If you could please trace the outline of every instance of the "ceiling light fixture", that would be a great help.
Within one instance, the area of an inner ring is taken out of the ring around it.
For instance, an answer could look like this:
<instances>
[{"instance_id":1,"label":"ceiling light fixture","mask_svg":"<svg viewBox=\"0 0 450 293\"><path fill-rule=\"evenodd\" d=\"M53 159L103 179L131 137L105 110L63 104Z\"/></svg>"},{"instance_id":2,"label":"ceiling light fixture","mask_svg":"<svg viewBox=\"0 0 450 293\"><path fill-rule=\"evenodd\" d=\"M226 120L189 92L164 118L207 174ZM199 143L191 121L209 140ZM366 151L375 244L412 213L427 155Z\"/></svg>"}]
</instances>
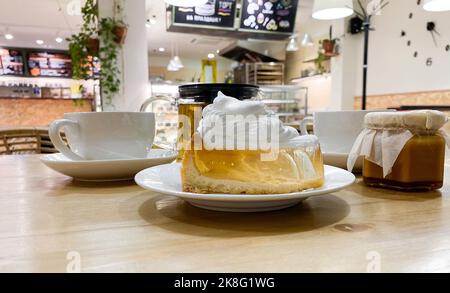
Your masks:
<instances>
[{"instance_id":1,"label":"ceiling light fixture","mask_svg":"<svg viewBox=\"0 0 450 293\"><path fill-rule=\"evenodd\" d=\"M184 66L184 64L182 62L180 57L179 56L178 50L178 46L176 43L175 50L175 55L171 60L172 64L179 69L183 68Z\"/></svg>"},{"instance_id":2,"label":"ceiling light fixture","mask_svg":"<svg viewBox=\"0 0 450 293\"><path fill-rule=\"evenodd\" d=\"M425 2L423 6L423 9L427 11L433 12L450 11L450 1L448 0L425 0Z\"/></svg>"},{"instance_id":3,"label":"ceiling light fixture","mask_svg":"<svg viewBox=\"0 0 450 293\"><path fill-rule=\"evenodd\" d=\"M353 0L315 0L314 2L312 18L320 20L332 20L337 19L344 18L353 14Z\"/></svg>"},{"instance_id":4,"label":"ceiling light fixture","mask_svg":"<svg viewBox=\"0 0 450 293\"><path fill-rule=\"evenodd\" d=\"M167 70L170 71L177 71L181 68L180 65L183 66L183 64L182 64L180 59L179 62L181 63L177 63L174 56L174 46L172 42L171 44L171 58L167 66ZM179 58L177 55L176 58L177 56L179 60Z\"/></svg>"},{"instance_id":5,"label":"ceiling light fixture","mask_svg":"<svg viewBox=\"0 0 450 293\"><path fill-rule=\"evenodd\" d=\"M310 47L314 45L314 42L310 35L307 33L305 33L302 39L301 44L302 47Z\"/></svg>"},{"instance_id":6,"label":"ceiling light fixture","mask_svg":"<svg viewBox=\"0 0 450 293\"><path fill-rule=\"evenodd\" d=\"M291 36L286 48L286 51L291 52L298 51L299 49L297 42L297 37L298 36L295 35Z\"/></svg>"},{"instance_id":7,"label":"ceiling light fixture","mask_svg":"<svg viewBox=\"0 0 450 293\"><path fill-rule=\"evenodd\" d=\"M165 48L163 47L161 47L157 50L160 52L165 52Z\"/></svg>"},{"instance_id":8,"label":"ceiling light fixture","mask_svg":"<svg viewBox=\"0 0 450 293\"><path fill-rule=\"evenodd\" d=\"M36 43L39 45L43 45L44 43L44 41L39 39L35 41L37 42Z\"/></svg>"},{"instance_id":9,"label":"ceiling light fixture","mask_svg":"<svg viewBox=\"0 0 450 293\"><path fill-rule=\"evenodd\" d=\"M184 66L179 56L177 55L173 57L171 61L174 66L180 69L184 67Z\"/></svg>"},{"instance_id":10,"label":"ceiling light fixture","mask_svg":"<svg viewBox=\"0 0 450 293\"><path fill-rule=\"evenodd\" d=\"M179 67L178 69L173 63L173 60L170 60L169 64L167 66L167 70L170 71L179 71Z\"/></svg>"},{"instance_id":11,"label":"ceiling light fixture","mask_svg":"<svg viewBox=\"0 0 450 293\"><path fill-rule=\"evenodd\" d=\"M58 37L55 38L55 40L57 43L61 43L65 40L63 38L58 36Z\"/></svg>"},{"instance_id":12,"label":"ceiling light fixture","mask_svg":"<svg viewBox=\"0 0 450 293\"><path fill-rule=\"evenodd\" d=\"M6 29L4 33L4 37L6 40L10 40L14 39L14 37L10 32L8 27L6 27Z\"/></svg>"},{"instance_id":13,"label":"ceiling light fixture","mask_svg":"<svg viewBox=\"0 0 450 293\"><path fill-rule=\"evenodd\" d=\"M210 59L214 59L215 58L215 54L211 53L210 53L206 56Z\"/></svg>"},{"instance_id":14,"label":"ceiling light fixture","mask_svg":"<svg viewBox=\"0 0 450 293\"><path fill-rule=\"evenodd\" d=\"M208 0L165 0L165 1L168 5L184 7L192 7L204 4L208 2Z\"/></svg>"},{"instance_id":15,"label":"ceiling light fixture","mask_svg":"<svg viewBox=\"0 0 450 293\"><path fill-rule=\"evenodd\" d=\"M148 28L152 27L151 26L151 24L149 19L147 19L146 22L145 26Z\"/></svg>"}]
</instances>

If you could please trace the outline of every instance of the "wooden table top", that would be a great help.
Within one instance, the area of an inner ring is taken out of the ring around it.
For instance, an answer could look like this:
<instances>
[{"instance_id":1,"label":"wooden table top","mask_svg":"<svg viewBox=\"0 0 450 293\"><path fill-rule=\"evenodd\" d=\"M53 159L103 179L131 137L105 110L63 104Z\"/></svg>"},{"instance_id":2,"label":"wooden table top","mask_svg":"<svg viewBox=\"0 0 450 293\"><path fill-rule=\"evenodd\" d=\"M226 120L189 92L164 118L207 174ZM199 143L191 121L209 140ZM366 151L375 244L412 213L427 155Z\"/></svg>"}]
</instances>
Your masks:
<instances>
[{"instance_id":1,"label":"wooden table top","mask_svg":"<svg viewBox=\"0 0 450 293\"><path fill-rule=\"evenodd\" d=\"M281 211L250 214L238 214L208 211L193 207L179 199L144 190L132 182L100 183L81 183L51 170L39 162L39 155L26 156L0 156L0 271L62 272L79 269L83 272L339 272L435 272L450 271L450 177L446 166L446 184L440 191L427 193L405 193L365 187L360 180L352 186L342 191L308 199L301 205Z\"/></svg>"}]
</instances>

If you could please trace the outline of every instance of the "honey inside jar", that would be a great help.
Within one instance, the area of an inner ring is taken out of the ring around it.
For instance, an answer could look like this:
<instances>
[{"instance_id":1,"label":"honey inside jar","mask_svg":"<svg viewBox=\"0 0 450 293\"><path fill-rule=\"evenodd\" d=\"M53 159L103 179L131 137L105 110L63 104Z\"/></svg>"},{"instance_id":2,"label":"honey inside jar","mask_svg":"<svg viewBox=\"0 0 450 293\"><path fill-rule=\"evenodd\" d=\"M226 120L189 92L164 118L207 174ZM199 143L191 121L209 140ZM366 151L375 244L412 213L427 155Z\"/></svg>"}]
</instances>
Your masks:
<instances>
[{"instance_id":1,"label":"honey inside jar","mask_svg":"<svg viewBox=\"0 0 450 293\"><path fill-rule=\"evenodd\" d=\"M440 135L414 135L406 144L399 155L393 166L392 171L389 175L383 178L383 169L378 165L366 159L364 160L363 173L363 179L366 184L370 186L382 186L403 190L429 190L438 189L443 186L444 165L445 155L445 141Z\"/></svg>"},{"instance_id":2,"label":"honey inside jar","mask_svg":"<svg viewBox=\"0 0 450 293\"><path fill-rule=\"evenodd\" d=\"M364 156L363 175L363 180L366 185L374 187L382 187L405 191L428 190L440 189L443 185L446 145L450 143L448 137L441 129L448 121L446 114L433 110L418 110L414 111L388 112L369 113L365 115L364 122L365 128L356 139L348 160L348 168L351 169L359 156Z\"/></svg>"}]
</instances>

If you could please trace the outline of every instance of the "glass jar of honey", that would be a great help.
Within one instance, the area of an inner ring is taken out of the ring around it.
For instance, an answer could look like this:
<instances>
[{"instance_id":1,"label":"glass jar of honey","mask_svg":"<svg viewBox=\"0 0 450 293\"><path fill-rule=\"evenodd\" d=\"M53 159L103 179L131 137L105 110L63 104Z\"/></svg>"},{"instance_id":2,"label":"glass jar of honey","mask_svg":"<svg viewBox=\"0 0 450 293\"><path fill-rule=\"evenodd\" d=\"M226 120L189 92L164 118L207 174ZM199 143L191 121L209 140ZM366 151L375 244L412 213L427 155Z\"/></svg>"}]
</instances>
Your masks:
<instances>
[{"instance_id":1,"label":"glass jar of honey","mask_svg":"<svg viewBox=\"0 0 450 293\"><path fill-rule=\"evenodd\" d=\"M447 135L440 129L448 121L446 116L443 112L428 110L396 112L368 113L365 118L365 128L357 139L349 157L349 161L360 155L364 156L363 175L363 180L366 185L376 187L383 187L405 191L428 190L440 189L443 185L445 157L445 150Z\"/></svg>"},{"instance_id":2,"label":"glass jar of honey","mask_svg":"<svg viewBox=\"0 0 450 293\"><path fill-rule=\"evenodd\" d=\"M259 87L255 85L243 84L226 84L216 83L214 84L192 84L179 86L179 97L177 100L178 111L179 115L178 124L178 129L177 148L179 152L178 160L182 158L184 151L184 145L190 141L199 124L202 117L202 111L204 107L212 103L217 96L219 91L228 96L234 97L240 100L251 99L255 99L259 97Z\"/></svg>"}]
</instances>

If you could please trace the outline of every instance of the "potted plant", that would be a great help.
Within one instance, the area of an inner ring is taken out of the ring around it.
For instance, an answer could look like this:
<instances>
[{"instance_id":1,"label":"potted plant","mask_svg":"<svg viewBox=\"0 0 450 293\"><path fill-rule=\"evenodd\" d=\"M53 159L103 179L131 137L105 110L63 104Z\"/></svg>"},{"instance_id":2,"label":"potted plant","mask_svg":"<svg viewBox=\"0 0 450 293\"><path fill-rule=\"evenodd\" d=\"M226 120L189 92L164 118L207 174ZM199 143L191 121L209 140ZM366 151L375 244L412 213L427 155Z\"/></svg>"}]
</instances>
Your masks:
<instances>
[{"instance_id":1,"label":"potted plant","mask_svg":"<svg viewBox=\"0 0 450 293\"><path fill-rule=\"evenodd\" d=\"M120 45L123 45L125 41L128 30L128 25L124 22L123 17L123 10L122 6L119 1L119 3L115 6L114 18L115 22L114 28L112 30L115 37L115 42Z\"/></svg>"},{"instance_id":2,"label":"potted plant","mask_svg":"<svg viewBox=\"0 0 450 293\"><path fill-rule=\"evenodd\" d=\"M87 41L87 47L88 51L92 53L92 55L97 55L100 46L100 42L98 38L90 37L89 37Z\"/></svg>"},{"instance_id":3,"label":"potted plant","mask_svg":"<svg viewBox=\"0 0 450 293\"><path fill-rule=\"evenodd\" d=\"M116 43L122 45L124 44L128 29L125 25L119 24L121 25L116 25L113 29L113 33L115 37L115 39L114 39Z\"/></svg>"},{"instance_id":4,"label":"potted plant","mask_svg":"<svg viewBox=\"0 0 450 293\"><path fill-rule=\"evenodd\" d=\"M326 39L322 40L319 42L322 46L325 55L333 55L334 53L336 43L338 39L334 39L333 36L332 30L332 26L330 26L329 33L329 39Z\"/></svg>"},{"instance_id":5,"label":"potted plant","mask_svg":"<svg viewBox=\"0 0 450 293\"><path fill-rule=\"evenodd\" d=\"M98 23L98 4L96 0L87 0L85 4L82 9L83 21L83 26L81 31L89 35L88 41L87 42L87 46L88 50L92 53L97 53L99 49L99 40L96 31Z\"/></svg>"}]
</instances>

